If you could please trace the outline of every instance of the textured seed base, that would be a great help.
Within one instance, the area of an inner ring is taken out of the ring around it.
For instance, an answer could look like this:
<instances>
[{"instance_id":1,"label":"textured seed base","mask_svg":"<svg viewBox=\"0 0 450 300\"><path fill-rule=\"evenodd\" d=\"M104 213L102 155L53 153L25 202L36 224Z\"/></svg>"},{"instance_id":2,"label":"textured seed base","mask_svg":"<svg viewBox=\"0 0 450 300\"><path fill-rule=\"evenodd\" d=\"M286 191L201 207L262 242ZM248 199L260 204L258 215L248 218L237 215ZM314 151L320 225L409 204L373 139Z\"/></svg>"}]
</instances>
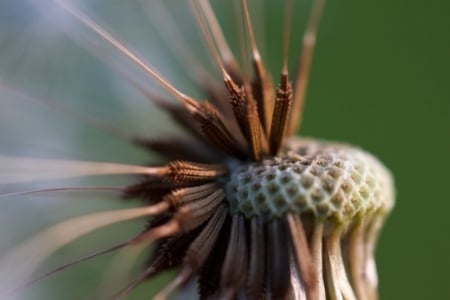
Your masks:
<instances>
[{"instance_id":1,"label":"textured seed base","mask_svg":"<svg viewBox=\"0 0 450 300\"><path fill-rule=\"evenodd\" d=\"M356 147L323 141L299 138L294 138L286 141L278 157L260 162L240 166L232 172L230 180L227 185L226 191L231 213L242 213L249 218L255 215L264 216L269 219L283 216L288 211L301 215L314 215L316 219L323 220L333 219L339 222L345 222L353 218L357 215L381 211L386 212L392 208L394 196L392 178L389 171L372 155Z\"/></svg>"}]
</instances>

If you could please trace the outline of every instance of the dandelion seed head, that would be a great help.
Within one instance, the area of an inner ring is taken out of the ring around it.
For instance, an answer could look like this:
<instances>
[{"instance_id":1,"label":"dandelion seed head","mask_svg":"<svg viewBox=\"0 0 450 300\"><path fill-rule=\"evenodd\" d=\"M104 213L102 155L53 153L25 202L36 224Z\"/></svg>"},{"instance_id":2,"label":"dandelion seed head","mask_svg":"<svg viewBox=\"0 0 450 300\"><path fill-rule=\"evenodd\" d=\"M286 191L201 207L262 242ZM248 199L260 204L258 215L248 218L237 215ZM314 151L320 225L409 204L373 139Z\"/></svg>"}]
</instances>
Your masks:
<instances>
[{"instance_id":1,"label":"dandelion seed head","mask_svg":"<svg viewBox=\"0 0 450 300\"><path fill-rule=\"evenodd\" d=\"M346 299L377 299L377 277L374 262L374 249L381 225L394 204L393 180L390 173L377 158L360 148L347 144L293 136L301 123L303 106L323 0L314 0L304 34L303 45L295 75L289 74L288 58L292 7L289 1L285 4L283 43L283 63L278 81L268 71L254 34L254 23L246 0L241 1L238 14L241 31L241 60L235 59L209 0L189 1L189 5L216 68L217 80L196 61L189 61L196 54L185 40L186 51L178 57L191 84L195 85L207 99L203 101L190 95L157 69L161 64L152 64L75 3L61 0L54 0L47 24L67 26L66 22L78 22L82 31L91 32L88 45L96 47L92 53L123 76L176 124L180 131L169 137L163 129L151 133L157 136L141 136L79 114L79 118L135 147L162 156L163 162L136 164L86 160L34 159L0 155L0 185L45 181L41 190L10 192L9 197L74 190L87 192L105 190L119 192L122 199L139 206L120 210L102 211L67 219L44 230L16 247L0 261L1 272L23 260L15 274L0 277L0 295L14 293L15 289L29 285L83 261L120 249L137 248L135 255L145 250L152 252L140 273L113 296L124 298L140 284L169 269L177 269L175 277L161 288L154 299L165 299L181 287L196 282L200 299L294 299L305 300ZM58 250L82 236L106 226L145 217L149 221L143 230L114 245L83 256L35 278L29 277L39 265ZM45 187L46 181L59 182L63 179L92 178L113 177L132 175L133 182L117 186ZM180 39L165 38L169 45L180 45L183 37L175 26L167 26L162 32L171 32ZM172 17L161 2L158 10L166 20ZM145 84L141 77L151 81L165 92L161 93ZM73 111L66 107L59 107L69 115ZM104 47L115 55L103 55Z\"/></svg>"},{"instance_id":2,"label":"dandelion seed head","mask_svg":"<svg viewBox=\"0 0 450 300\"><path fill-rule=\"evenodd\" d=\"M316 140L311 140L305 139L291 139L284 146L281 153L277 157L243 165L237 168L232 172L226 188L231 213L242 213L248 218L262 215L269 219L282 217L290 212L303 216L313 215L317 220L325 221L329 220L341 223L349 222L357 215L362 216L380 210L389 211L393 205L392 182L390 172L372 155L358 148L343 144L339 144Z\"/></svg>"}]
</instances>

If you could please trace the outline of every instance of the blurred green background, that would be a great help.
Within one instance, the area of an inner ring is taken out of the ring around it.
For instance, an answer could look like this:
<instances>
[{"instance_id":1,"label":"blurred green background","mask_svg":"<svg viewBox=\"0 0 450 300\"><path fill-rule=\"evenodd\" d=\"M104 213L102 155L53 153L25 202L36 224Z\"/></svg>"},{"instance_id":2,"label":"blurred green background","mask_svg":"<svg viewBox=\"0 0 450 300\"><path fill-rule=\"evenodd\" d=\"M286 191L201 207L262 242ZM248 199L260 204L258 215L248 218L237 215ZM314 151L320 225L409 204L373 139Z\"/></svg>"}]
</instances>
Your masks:
<instances>
[{"instance_id":1,"label":"blurred green background","mask_svg":"<svg viewBox=\"0 0 450 300\"><path fill-rule=\"evenodd\" d=\"M450 199L448 195L450 160L450 2L442 0L410 1L391 0L369 1L343 0L328 1L321 26L313 65L301 134L356 144L378 156L394 173L397 189L397 204L382 233L377 252L381 299L449 299L450 241ZM154 127L165 119L150 109L143 113L138 105L130 113L123 98L142 97L129 86L117 93L117 79L109 74L110 70L64 36L51 36L52 26L23 31L37 21L41 22L45 11L31 12L29 2L0 1L0 74L2 80L13 83L32 93L67 99L82 99L79 105L94 114L107 115L121 128L138 129L145 133L159 132ZM161 41L155 42L147 34L146 17L135 2L95 1L88 6L92 12L140 52L149 49L148 60L168 73L168 77L185 91L193 88L184 82L183 72L170 66L175 60L168 54L164 58L164 52L152 52L154 48L161 49ZM11 242L22 239L34 229L71 215L94 209L123 206L105 200L83 205L69 201L62 203L53 199L50 208L44 200L31 205L23 201L18 204L7 203L0 224L7 227ZM101 258L95 263L90 263L60 275L25 293L26 299L79 299L84 297L83 289L98 285L98 277L109 260ZM101 144L90 131L80 130L76 136L78 159L108 159L130 162L140 162L147 156L113 140ZM279 20L283 14L278 1L267 3L265 33L270 67L277 78L280 64L281 40ZM0 131L2 153L21 153L20 133L14 134L16 125L2 117L5 124ZM67 257L74 257L89 244L93 250L98 239L113 241L126 234L112 230L100 235L92 235L66 252ZM301 1L296 6L292 48L297 50L310 1ZM42 207L49 212L24 230L20 221L12 225L14 212L32 218ZM233 21L223 3L216 3L222 23ZM173 0L168 2L176 14L190 18ZM135 299L146 294L145 288L135 293ZM54 42L47 52L42 50L50 40ZM185 26L187 38L195 28ZM9 95L2 91L2 102ZM24 34L32 43L24 42ZM194 50L202 44L193 43Z\"/></svg>"}]
</instances>

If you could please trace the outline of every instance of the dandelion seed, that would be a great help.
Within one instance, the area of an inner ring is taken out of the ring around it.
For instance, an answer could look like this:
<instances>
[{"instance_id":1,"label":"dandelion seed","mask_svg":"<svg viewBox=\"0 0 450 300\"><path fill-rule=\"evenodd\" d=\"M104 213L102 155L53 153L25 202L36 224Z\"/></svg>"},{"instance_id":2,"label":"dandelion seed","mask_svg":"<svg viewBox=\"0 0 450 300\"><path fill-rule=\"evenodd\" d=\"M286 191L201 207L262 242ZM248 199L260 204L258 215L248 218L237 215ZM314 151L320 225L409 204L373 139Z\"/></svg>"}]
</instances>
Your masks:
<instances>
[{"instance_id":1,"label":"dandelion seed","mask_svg":"<svg viewBox=\"0 0 450 300\"><path fill-rule=\"evenodd\" d=\"M158 291L154 299L167 299L183 287L196 281L199 299L377 299L377 277L374 262L374 248L381 224L392 208L394 201L393 183L390 173L375 157L361 149L345 144L292 136L301 124L302 110L319 21L324 4L324 0L314 0L309 20L306 27L298 67L292 83L288 71L288 55L293 2L286 0L283 48L283 63L278 84L273 81L262 58L255 35L251 11L246 0L239 1L245 40L242 47L244 61L238 61L232 52L209 0L188 1L191 9L223 83L220 87L211 79L206 68L196 66L194 72L186 77L195 82L209 98L202 102L184 93L141 57L80 9L62 0L53 3L97 36L99 41L110 46L125 60L139 69L171 96L166 100L131 76L111 59L104 58L105 62L124 75L187 132L181 137L148 138L115 132L126 141L162 156L167 162L152 166L120 163L0 156L0 184L5 186L29 182L43 182L50 185L40 188L4 192L1 201L16 197L73 190L89 192L102 190L120 192L122 197L144 200L141 207L99 212L68 219L40 232L0 257L0 295L6 296L79 263L116 250L139 247L137 252L153 249L145 269L127 284L110 293L119 299L128 296L141 283L151 280L167 269L177 269L175 277ZM35 269L57 250L90 232L113 224L143 217L150 218L148 226L120 243L74 260L39 276L34 274ZM108 177L118 175L132 175L140 181L122 186L50 186L51 182L78 177ZM113 127L102 124L99 128L111 133ZM170 26L166 30L178 35L176 27ZM170 11L163 10L165 19L170 18ZM190 49L184 57L193 57ZM167 38L172 45L178 42ZM188 69L191 63L183 62Z\"/></svg>"}]
</instances>

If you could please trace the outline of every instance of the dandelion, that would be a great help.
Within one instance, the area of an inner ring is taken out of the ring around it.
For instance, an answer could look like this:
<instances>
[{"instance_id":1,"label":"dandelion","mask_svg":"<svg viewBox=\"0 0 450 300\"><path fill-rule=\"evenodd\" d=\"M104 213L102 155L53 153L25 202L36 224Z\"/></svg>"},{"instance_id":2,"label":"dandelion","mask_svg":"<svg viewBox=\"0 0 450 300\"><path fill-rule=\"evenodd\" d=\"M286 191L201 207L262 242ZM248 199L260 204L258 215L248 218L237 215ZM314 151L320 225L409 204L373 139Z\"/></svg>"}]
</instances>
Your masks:
<instances>
[{"instance_id":1,"label":"dandelion","mask_svg":"<svg viewBox=\"0 0 450 300\"><path fill-rule=\"evenodd\" d=\"M142 85L141 81L99 51L94 53L127 79L170 116L184 131L176 137L150 138L133 136L82 115L78 117L136 146L164 156L166 163L137 165L113 162L0 156L0 182L4 188L3 198L69 191L91 192L108 190L120 193L122 199L141 199L137 207L96 212L68 219L43 230L0 257L0 294L9 296L26 287L81 262L121 249L136 249L137 255L152 248L151 255L141 272L126 285L114 291L114 298L126 298L141 283L152 280L163 271L174 268L177 275L160 289L154 299L165 299L195 282L200 299L377 299L377 277L374 256L375 245L381 225L393 206L393 185L390 173L375 157L361 149L346 144L294 136L301 122L302 110L319 21L324 4L322 0L314 0L304 35L298 68L293 77L288 72L288 54L293 7L291 1L284 2L283 60L280 78L277 82L268 72L257 45L251 12L245 0L240 1L241 60L237 60L230 48L212 6L207 0L191 0L189 5L223 84L219 85L203 67L193 63L191 53L183 47L182 55L190 71L187 77L195 82L207 98L204 102L182 92L135 52L80 9L64 1L54 1L53 5L65 12L95 34L97 40L107 44L164 89L169 95L166 99L152 89ZM41 275L34 274L40 264L61 248L89 233L110 225L140 218L148 218L148 224L143 230L117 244L77 259ZM130 174L136 180L132 184L117 186L48 186L34 190L16 191L16 185L32 182L50 182L57 180ZM175 45L179 40L166 36L167 42ZM176 34L178 29L166 28L168 32ZM73 114L67 107L60 106L61 110Z\"/></svg>"}]
</instances>

